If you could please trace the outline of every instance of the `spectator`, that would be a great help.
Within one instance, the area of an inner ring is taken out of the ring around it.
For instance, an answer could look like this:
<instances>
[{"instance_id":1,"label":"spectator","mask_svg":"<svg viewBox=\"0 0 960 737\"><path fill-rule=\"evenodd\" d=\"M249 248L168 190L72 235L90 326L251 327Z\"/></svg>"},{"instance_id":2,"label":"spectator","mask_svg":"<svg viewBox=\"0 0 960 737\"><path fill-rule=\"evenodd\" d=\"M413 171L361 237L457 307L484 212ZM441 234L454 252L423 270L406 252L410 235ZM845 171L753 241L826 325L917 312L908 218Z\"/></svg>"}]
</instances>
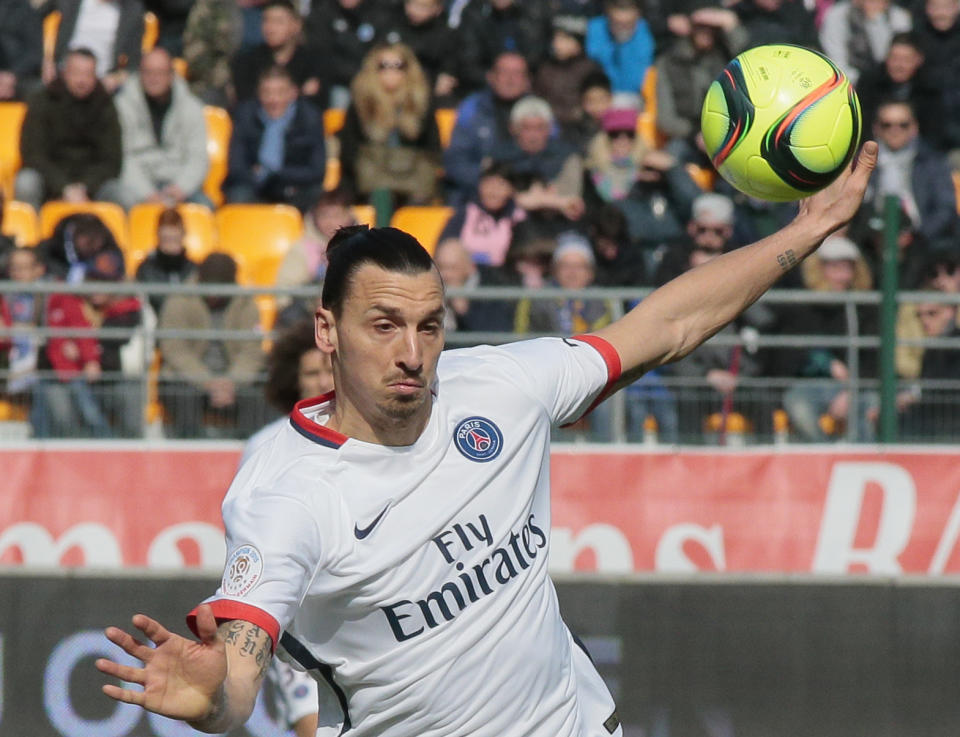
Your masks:
<instances>
[{"instance_id":1,"label":"spectator","mask_svg":"<svg viewBox=\"0 0 960 737\"><path fill-rule=\"evenodd\" d=\"M748 35L750 46L774 43L790 43L816 49L819 45L813 14L800 0L740 0L731 6L737 14Z\"/></svg>"},{"instance_id":2,"label":"spectator","mask_svg":"<svg viewBox=\"0 0 960 737\"><path fill-rule=\"evenodd\" d=\"M111 232L96 215L88 213L79 213L63 218L57 225L52 236L36 246L37 252L44 265L45 271L51 278L76 283L83 281L98 256L105 251L114 253L122 260L123 256Z\"/></svg>"},{"instance_id":3,"label":"spectator","mask_svg":"<svg viewBox=\"0 0 960 737\"><path fill-rule=\"evenodd\" d=\"M438 169L441 157L441 146L430 89L421 67L410 49L400 43L376 48L367 56L351 87L352 100L340 135L341 187L367 197L376 189L386 189L403 204L428 204L436 196Z\"/></svg>"},{"instance_id":4,"label":"spectator","mask_svg":"<svg viewBox=\"0 0 960 737\"><path fill-rule=\"evenodd\" d=\"M270 67L281 67L287 70L295 84L299 87L301 96L322 108L324 101L321 95L321 72L320 62L322 51L306 47L302 41L302 20L292 0L269 0L262 7L262 27L263 43L238 54L233 63L233 79L237 100L241 102L256 98L259 78Z\"/></svg>"},{"instance_id":5,"label":"spectator","mask_svg":"<svg viewBox=\"0 0 960 737\"><path fill-rule=\"evenodd\" d=\"M938 131L945 124L941 119L939 94L924 71L924 57L915 32L897 33L891 40L889 51L883 63L872 67L861 75L856 91L861 105L863 130L872 130L878 104L885 99L909 102L917 109L921 133L928 140L937 141L939 137Z\"/></svg>"},{"instance_id":6,"label":"spectator","mask_svg":"<svg viewBox=\"0 0 960 737\"><path fill-rule=\"evenodd\" d=\"M957 391L919 385L901 392L897 395L897 409L901 413L900 426L905 440L947 440L956 442L960 427L955 409ZM957 323L957 304L929 302L916 305L916 313L922 328L924 337L932 339L960 339L960 328ZM955 380L960 374L960 352L954 347L931 347L924 348L919 376L921 382Z\"/></svg>"},{"instance_id":7,"label":"spectator","mask_svg":"<svg viewBox=\"0 0 960 737\"><path fill-rule=\"evenodd\" d=\"M29 328L39 327L43 321L43 295L26 292L10 292L0 296L0 326L19 328L18 334L0 340L0 345L6 353L5 367L8 373L4 388L6 397L17 404L28 405L30 392L37 379L37 370L39 350L42 342ZM35 248L17 247L8 255L5 279L27 285L40 281L44 275L44 268Z\"/></svg>"},{"instance_id":8,"label":"spectator","mask_svg":"<svg viewBox=\"0 0 960 737\"><path fill-rule=\"evenodd\" d=\"M693 200L690 219L686 225L685 240L671 247L662 260L656 281L658 285L663 284L699 263L709 260L733 248L735 210L733 201L724 195L715 193L701 193Z\"/></svg>"},{"instance_id":9,"label":"spectator","mask_svg":"<svg viewBox=\"0 0 960 737\"><path fill-rule=\"evenodd\" d=\"M594 247L598 285L609 286L640 287L647 284L645 260L642 250L630 240L626 218L622 212L613 205L605 204L592 211L590 226L590 239Z\"/></svg>"},{"instance_id":10,"label":"spectator","mask_svg":"<svg viewBox=\"0 0 960 737\"><path fill-rule=\"evenodd\" d=\"M17 175L15 185L16 199L27 202L38 210L46 199L61 199L77 202L99 199L101 191L109 191L121 169L121 131L116 111L109 95L97 78L95 57L88 50L78 49L66 54L61 76L47 88L39 90L30 100L21 135L21 151L23 167Z\"/></svg>"},{"instance_id":11,"label":"spectator","mask_svg":"<svg viewBox=\"0 0 960 737\"><path fill-rule=\"evenodd\" d=\"M166 300L159 319L159 329L222 330L226 336L221 339L166 338L158 342L162 358L160 396L165 412L165 431L177 438L219 435L236 438L247 438L262 423L263 408L254 385L264 362L259 339L228 339L231 332L249 332L258 329L259 317L257 308L251 297L196 296L174 295ZM236 283L237 265L229 254L216 252L209 255L198 267L197 282L209 285Z\"/></svg>"},{"instance_id":12,"label":"spectator","mask_svg":"<svg viewBox=\"0 0 960 737\"><path fill-rule=\"evenodd\" d=\"M514 318L514 302L507 300L487 300L470 297L451 297L446 300L445 327L448 331L510 332L513 328ZM501 286L506 283L500 271L486 264L476 264L467 248L455 238L445 238L440 241L433 257L445 287L471 289L489 286Z\"/></svg>"},{"instance_id":13,"label":"spectator","mask_svg":"<svg viewBox=\"0 0 960 737\"><path fill-rule=\"evenodd\" d=\"M491 153L491 160L509 167L514 175L517 186L517 203L530 215L535 213L538 220L557 216L569 220L578 220L584 214L584 202L582 198L583 172L583 160L569 144L558 136L551 136L554 125L553 115L549 105L541 98L529 96L515 103L510 116L511 139L494 147Z\"/></svg>"},{"instance_id":14,"label":"spectator","mask_svg":"<svg viewBox=\"0 0 960 737\"><path fill-rule=\"evenodd\" d=\"M273 67L262 74L258 88L258 99L239 104L234 115L234 126L230 144L228 174L225 184L226 199L230 202L275 202L292 204L304 210L311 205L322 190L326 163L324 132L321 113L309 103L299 99L299 91L286 68Z\"/></svg>"},{"instance_id":15,"label":"spectator","mask_svg":"<svg viewBox=\"0 0 960 737\"><path fill-rule=\"evenodd\" d=\"M389 10L378 0L314 0L306 23L308 44L322 50L324 57L324 69L330 107L343 109L349 105L351 81L361 68L364 59L377 43L381 42L390 19Z\"/></svg>"},{"instance_id":16,"label":"spectator","mask_svg":"<svg viewBox=\"0 0 960 737\"><path fill-rule=\"evenodd\" d=\"M41 17L28 0L4 0L0 5L0 100L20 99L27 96L40 81L43 48Z\"/></svg>"},{"instance_id":17,"label":"spectator","mask_svg":"<svg viewBox=\"0 0 960 737\"><path fill-rule=\"evenodd\" d=\"M466 91L472 92L481 89L485 81L484 71L491 68L503 52L513 52L522 56L530 69L536 68L545 54L547 45L545 32L548 26L545 10L541 3L516 0L472 0L463 13L460 28L459 78Z\"/></svg>"},{"instance_id":18,"label":"spectator","mask_svg":"<svg viewBox=\"0 0 960 737\"><path fill-rule=\"evenodd\" d=\"M816 347L794 351L778 350L775 358L786 365L783 375L820 381L795 383L784 395L783 402L793 429L800 439L808 442L826 440L832 435L838 435L848 422L851 399L847 384L850 379L847 348ZM872 284L867 265L855 244L847 238L835 235L830 237L803 265L804 279L810 289L839 293L872 288ZM845 304L837 302L810 305L782 310L783 317L779 321L779 333L844 337L852 335ZM858 398L858 440L872 440L873 428L867 419L877 404L874 394L862 392ZM856 335L876 336L877 324L876 306L862 305L856 308ZM876 349L860 349L858 359L860 378L876 377Z\"/></svg>"},{"instance_id":19,"label":"spectator","mask_svg":"<svg viewBox=\"0 0 960 737\"><path fill-rule=\"evenodd\" d=\"M589 145L585 166L587 173L587 198L591 205L621 201L627 197L637 179L648 146L637 135L637 114L634 109L609 109L602 119L602 131L596 135Z\"/></svg>"},{"instance_id":20,"label":"spectator","mask_svg":"<svg viewBox=\"0 0 960 737\"><path fill-rule=\"evenodd\" d=\"M131 77L116 97L115 102L121 125L123 145L123 162L119 186L110 198L127 208L142 202L159 202L171 207L186 201L213 206L202 190L208 167L203 104L190 91L185 81L175 75L171 57L165 49L157 48L143 56L138 76Z\"/></svg>"},{"instance_id":21,"label":"spectator","mask_svg":"<svg viewBox=\"0 0 960 737\"><path fill-rule=\"evenodd\" d=\"M447 223L441 235L441 239L457 239L467 251L474 262L498 267L503 264L512 239L514 226L526 217L525 211L516 204L515 189L512 179L513 173L507 165L491 163L482 172L479 183L477 197L458 207Z\"/></svg>"},{"instance_id":22,"label":"spectator","mask_svg":"<svg viewBox=\"0 0 960 737\"><path fill-rule=\"evenodd\" d=\"M457 35L450 27L444 15L444 0L403 0L402 9L384 37L389 44L401 43L411 48L428 78L438 106L452 106L453 96L459 85L457 62L459 47Z\"/></svg>"},{"instance_id":23,"label":"spectator","mask_svg":"<svg viewBox=\"0 0 960 737\"><path fill-rule=\"evenodd\" d=\"M729 61L748 45L747 33L732 10L715 7L703 7L689 14L679 14L675 16L676 29L682 34L657 58L656 111L656 128L670 139L666 149L683 161L701 161L709 165L704 155L700 125L701 106L708 89Z\"/></svg>"},{"instance_id":24,"label":"spectator","mask_svg":"<svg viewBox=\"0 0 960 737\"><path fill-rule=\"evenodd\" d=\"M242 12L234 0L195 0L188 16L183 38L183 56L188 66L188 79L192 92L207 104L223 107L232 107L236 100L235 90L232 77L231 62L240 46L243 32L243 21Z\"/></svg>"},{"instance_id":25,"label":"spectator","mask_svg":"<svg viewBox=\"0 0 960 737\"><path fill-rule=\"evenodd\" d=\"M610 83L603 71L590 75L584 79L580 88L580 104L583 114L578 122L567 127L566 133L570 141L581 154L588 155L588 146L595 136L602 131L602 122L604 115L613 107L613 99Z\"/></svg>"},{"instance_id":26,"label":"spectator","mask_svg":"<svg viewBox=\"0 0 960 737\"><path fill-rule=\"evenodd\" d=\"M278 287L294 287L321 283L326 272L326 246L338 229L356 224L347 196L342 190L334 190L320 195L304 220L304 235L292 245L282 261L277 274L276 283ZM283 310L292 304L289 297L277 297L278 309ZM303 310L305 317L312 317L315 310L312 305Z\"/></svg>"},{"instance_id":27,"label":"spectator","mask_svg":"<svg viewBox=\"0 0 960 737\"><path fill-rule=\"evenodd\" d=\"M861 75L883 61L887 55L892 37L897 33L909 31L912 25L912 17L908 10L892 4L890 0L841 0L825 11L819 33L820 41L824 51L848 77L855 86Z\"/></svg>"},{"instance_id":28,"label":"spectator","mask_svg":"<svg viewBox=\"0 0 960 737\"><path fill-rule=\"evenodd\" d=\"M47 10L58 10L62 13L53 59L44 59L43 78L45 83L50 84L56 76L55 62L62 63L73 49L87 49L92 53L96 68L96 74L109 94L115 92L125 81L129 72L139 67L140 62L145 10L142 0L50 0Z\"/></svg>"},{"instance_id":29,"label":"spectator","mask_svg":"<svg viewBox=\"0 0 960 737\"><path fill-rule=\"evenodd\" d=\"M30 419L35 437L133 437L139 430L138 403L118 376L121 370L120 350L129 339L114 339L99 341L95 337L58 334L53 333L39 357L38 367L54 374L35 383ZM140 323L140 301L132 297L95 294L84 298L76 295L56 294L50 297L44 310L46 326L52 329L132 328ZM95 257L88 274L89 281L117 282L123 280L123 262L118 253L102 252Z\"/></svg>"},{"instance_id":30,"label":"spectator","mask_svg":"<svg viewBox=\"0 0 960 737\"><path fill-rule=\"evenodd\" d=\"M662 149L650 149L645 152L636 175L636 180L627 197L614 203L626 216L631 237L644 251L647 262L647 274L656 274L661 259L670 246L683 238L694 200L703 192L692 179L683 164Z\"/></svg>"},{"instance_id":31,"label":"spectator","mask_svg":"<svg viewBox=\"0 0 960 737\"><path fill-rule=\"evenodd\" d=\"M173 57L183 57L183 38L189 14L196 0L144 0L146 11L154 13L158 21L158 35L155 48L163 48Z\"/></svg>"},{"instance_id":32,"label":"spectator","mask_svg":"<svg viewBox=\"0 0 960 737\"><path fill-rule=\"evenodd\" d=\"M614 95L623 95L623 102L631 101L639 107L641 89L647 69L652 65L654 57L654 40L646 20L642 16L638 0L604 0L604 15L591 19L588 26L586 40L586 54L599 63L610 80Z\"/></svg>"},{"instance_id":33,"label":"spectator","mask_svg":"<svg viewBox=\"0 0 960 737\"><path fill-rule=\"evenodd\" d=\"M538 65L534 81L534 92L550 104L556 118L567 136L576 139L576 133L584 115L581 105L581 87L586 79L602 72L596 62L586 57L584 46L586 35L587 20L583 17L560 15L552 19L553 34L548 57Z\"/></svg>"},{"instance_id":34,"label":"spectator","mask_svg":"<svg viewBox=\"0 0 960 737\"><path fill-rule=\"evenodd\" d=\"M956 83L960 70L960 0L926 0L923 6L923 14L918 14L916 23L919 45L924 57L923 75L929 84L935 88L941 107L940 114L935 117L935 125L931 126L931 143L941 150L951 152L951 165L954 170L960 170L960 87Z\"/></svg>"},{"instance_id":35,"label":"spectator","mask_svg":"<svg viewBox=\"0 0 960 737\"><path fill-rule=\"evenodd\" d=\"M897 197L915 232L920 233L931 248L953 243L957 233L957 203L950 168L943 156L931 148L919 135L916 112L908 102L885 101L878 106L874 135L879 144L878 166L862 206L867 213L882 213L884 199L888 194Z\"/></svg>"},{"instance_id":36,"label":"spectator","mask_svg":"<svg viewBox=\"0 0 960 737\"><path fill-rule=\"evenodd\" d=\"M138 267L135 276L136 281L146 283L175 284L184 283L191 280L196 271L196 264L188 257L184 240L186 234L182 217L176 209L169 208L160 213L157 226L157 244L155 248ZM151 295L149 304L158 315L166 298L162 295Z\"/></svg>"},{"instance_id":37,"label":"spectator","mask_svg":"<svg viewBox=\"0 0 960 737\"><path fill-rule=\"evenodd\" d=\"M496 146L510 138L510 113L515 103L530 91L530 81L527 64L523 56L514 52L502 52L495 60L487 76L488 88L468 96L457 110L456 121L449 145L444 155L448 202L455 206L464 202L475 193L482 164Z\"/></svg>"}]
</instances>

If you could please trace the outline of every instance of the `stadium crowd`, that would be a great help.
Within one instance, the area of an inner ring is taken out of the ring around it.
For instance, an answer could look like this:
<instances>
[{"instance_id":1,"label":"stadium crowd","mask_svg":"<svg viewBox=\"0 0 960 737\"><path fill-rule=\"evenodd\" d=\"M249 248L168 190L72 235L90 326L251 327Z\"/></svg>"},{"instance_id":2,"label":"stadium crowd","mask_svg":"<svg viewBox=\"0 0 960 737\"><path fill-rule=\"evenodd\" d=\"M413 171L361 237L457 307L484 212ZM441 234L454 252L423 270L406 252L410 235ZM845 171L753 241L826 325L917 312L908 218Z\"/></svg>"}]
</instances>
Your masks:
<instances>
[{"instance_id":1,"label":"stadium crowd","mask_svg":"<svg viewBox=\"0 0 960 737\"><path fill-rule=\"evenodd\" d=\"M213 211L226 205L278 202L302 212L302 235L283 256L271 284L289 288L323 281L325 245L337 228L355 222L361 205L375 205L377 214L419 207L444 214L431 248L447 286L460 287L648 287L773 232L791 219L797 206L748 199L714 175L699 130L700 105L708 87L731 57L755 44L790 43L821 49L857 84L865 135L880 142L880 164L859 217L777 286L831 292L877 289L882 268L883 206L889 194L900 202L899 275L901 288L960 292L960 246L955 181L960 181L960 0L725 0L274 0L3 0L0 4L0 100L27 103L18 143L19 168L4 181L5 197L39 210L52 200L80 204L36 245L0 238L0 267L10 281L251 283L229 242L201 258L189 254L185 205ZM24 329L1 340L6 403L28 412L33 437L138 437L142 432L144 371L159 375L158 410L168 437L247 437L270 417L261 390L266 352L255 331L290 326L313 312L313 304L280 296L267 323L253 296L153 296L147 304L125 296L18 293L0 294L0 321ZM859 335L878 335L877 306L759 303L726 329L741 345L707 344L668 371L647 376L627 391L628 436L638 440L652 422L666 441L701 435L705 417L720 412L724 430L732 408L763 435L783 409L794 438L811 441L841 436L854 406L861 440L871 440L877 424L876 389L849 396L851 370L867 381L877 378L877 349L864 347L852 368L845 347L757 348L750 335L848 335L852 316ZM604 299L467 299L450 299L447 330L576 334L599 328L614 317L615 305ZM161 338L153 367L135 338L36 337L30 326L243 331L247 340ZM84 202L112 202L131 214L145 203L156 205L154 250L134 254ZM960 378L960 351L912 346L897 349L900 382ZM901 305L897 329L900 338L960 336L955 305ZM902 428L913 437L956 436L929 393L912 388L897 396ZM211 106L229 114L231 131L222 186L209 187L208 130ZM754 378L779 379L788 390L732 400L739 384ZM565 436L604 438L609 424L603 411Z\"/></svg>"}]
</instances>

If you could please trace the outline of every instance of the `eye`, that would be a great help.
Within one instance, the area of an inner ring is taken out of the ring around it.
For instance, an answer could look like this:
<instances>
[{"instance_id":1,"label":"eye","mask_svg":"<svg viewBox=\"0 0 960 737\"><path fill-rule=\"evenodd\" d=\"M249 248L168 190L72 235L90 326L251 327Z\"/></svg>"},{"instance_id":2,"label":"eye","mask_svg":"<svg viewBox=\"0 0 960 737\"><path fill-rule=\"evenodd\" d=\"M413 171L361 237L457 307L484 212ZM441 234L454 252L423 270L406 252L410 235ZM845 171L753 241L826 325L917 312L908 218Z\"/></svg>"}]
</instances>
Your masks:
<instances>
[{"instance_id":1,"label":"eye","mask_svg":"<svg viewBox=\"0 0 960 737\"><path fill-rule=\"evenodd\" d=\"M373 327L375 331L381 333L385 333L389 332L393 329L394 325L389 321L381 320L374 323Z\"/></svg>"}]
</instances>

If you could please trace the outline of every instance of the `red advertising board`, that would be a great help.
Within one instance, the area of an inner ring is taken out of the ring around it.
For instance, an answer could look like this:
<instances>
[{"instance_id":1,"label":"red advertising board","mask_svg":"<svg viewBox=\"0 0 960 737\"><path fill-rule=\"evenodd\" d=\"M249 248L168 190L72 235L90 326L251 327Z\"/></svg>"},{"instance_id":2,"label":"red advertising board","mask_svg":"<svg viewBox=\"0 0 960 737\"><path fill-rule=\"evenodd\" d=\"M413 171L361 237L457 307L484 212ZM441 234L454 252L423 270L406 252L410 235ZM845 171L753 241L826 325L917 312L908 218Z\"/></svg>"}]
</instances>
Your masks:
<instances>
[{"instance_id":1,"label":"red advertising board","mask_svg":"<svg viewBox=\"0 0 960 737\"><path fill-rule=\"evenodd\" d=\"M890 452L759 452L685 451L680 454L557 450L552 457L553 506L551 568L558 573L577 570L615 573L650 571L681 573L699 571L893 575L960 573L960 452L901 449ZM127 566L220 568L224 555L219 506L239 459L239 451L227 449L84 445L0 449L0 564L110 568Z\"/></svg>"}]
</instances>

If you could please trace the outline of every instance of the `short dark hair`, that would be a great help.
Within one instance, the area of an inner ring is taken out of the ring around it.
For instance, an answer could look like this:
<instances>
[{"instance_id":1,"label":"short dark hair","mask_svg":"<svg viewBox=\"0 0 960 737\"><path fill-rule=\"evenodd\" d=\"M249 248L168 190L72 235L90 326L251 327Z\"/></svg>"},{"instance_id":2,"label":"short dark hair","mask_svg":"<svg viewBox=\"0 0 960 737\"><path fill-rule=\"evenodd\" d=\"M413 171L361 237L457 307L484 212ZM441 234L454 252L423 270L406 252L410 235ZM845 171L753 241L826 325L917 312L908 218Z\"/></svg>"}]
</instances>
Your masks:
<instances>
[{"instance_id":1,"label":"short dark hair","mask_svg":"<svg viewBox=\"0 0 960 737\"><path fill-rule=\"evenodd\" d=\"M604 5L605 10L613 8L620 9L634 9L642 13L643 9L642 3L638 0L605 0Z\"/></svg>"},{"instance_id":2,"label":"short dark hair","mask_svg":"<svg viewBox=\"0 0 960 737\"><path fill-rule=\"evenodd\" d=\"M316 348L314 323L313 319L305 319L293 324L277 337L267 358L267 378L264 391L267 401L280 411L286 413L290 412L299 399L299 362L301 357L309 351Z\"/></svg>"},{"instance_id":3,"label":"short dark hair","mask_svg":"<svg viewBox=\"0 0 960 737\"><path fill-rule=\"evenodd\" d=\"M915 105L912 101L905 99L899 99L891 97L885 97L876 105L878 113L880 109L892 106L904 106L909 110L911 115L914 120L918 120L917 110Z\"/></svg>"},{"instance_id":4,"label":"short dark hair","mask_svg":"<svg viewBox=\"0 0 960 737\"><path fill-rule=\"evenodd\" d=\"M609 92L612 91L612 85L608 76L603 72L598 70L587 74L582 81L579 88L579 92L581 96L588 90L596 88L601 88Z\"/></svg>"},{"instance_id":5,"label":"short dark hair","mask_svg":"<svg viewBox=\"0 0 960 737\"><path fill-rule=\"evenodd\" d=\"M178 210L174 208L166 208L159 214L157 225L158 229L162 227L177 227L182 230L185 229L184 221L182 216Z\"/></svg>"},{"instance_id":6,"label":"short dark hair","mask_svg":"<svg viewBox=\"0 0 960 737\"><path fill-rule=\"evenodd\" d=\"M906 45L910 46L919 53L923 54L923 49L918 34L912 31L903 31L893 35L890 42L890 46L897 45Z\"/></svg>"},{"instance_id":7,"label":"short dark hair","mask_svg":"<svg viewBox=\"0 0 960 737\"><path fill-rule=\"evenodd\" d=\"M68 50L63 58L64 63L72 56L79 56L92 61L96 64L97 60L96 54L90 49L86 47L76 47Z\"/></svg>"},{"instance_id":8,"label":"short dark hair","mask_svg":"<svg viewBox=\"0 0 960 737\"><path fill-rule=\"evenodd\" d=\"M237 263L230 254L222 252L212 252L199 264L197 275L199 283L222 284L229 284L236 283L237 269Z\"/></svg>"},{"instance_id":9,"label":"short dark hair","mask_svg":"<svg viewBox=\"0 0 960 737\"><path fill-rule=\"evenodd\" d=\"M284 79L294 86L298 86L294 80L292 74L286 67L278 65L270 65L258 75L258 85L268 80L275 79Z\"/></svg>"},{"instance_id":10,"label":"short dark hair","mask_svg":"<svg viewBox=\"0 0 960 737\"><path fill-rule=\"evenodd\" d=\"M431 256L412 235L391 227L370 229L366 224L340 228L330 241L326 251L328 265L323 284L321 299L322 306L338 317L342 314L342 308L351 280L356 272L365 264L372 264L388 271L409 274L418 274L435 268Z\"/></svg>"},{"instance_id":11,"label":"short dark hair","mask_svg":"<svg viewBox=\"0 0 960 737\"><path fill-rule=\"evenodd\" d=\"M262 12L272 8L277 8L285 10L300 20L301 15L296 6L292 0L267 0L262 6Z\"/></svg>"}]
</instances>

